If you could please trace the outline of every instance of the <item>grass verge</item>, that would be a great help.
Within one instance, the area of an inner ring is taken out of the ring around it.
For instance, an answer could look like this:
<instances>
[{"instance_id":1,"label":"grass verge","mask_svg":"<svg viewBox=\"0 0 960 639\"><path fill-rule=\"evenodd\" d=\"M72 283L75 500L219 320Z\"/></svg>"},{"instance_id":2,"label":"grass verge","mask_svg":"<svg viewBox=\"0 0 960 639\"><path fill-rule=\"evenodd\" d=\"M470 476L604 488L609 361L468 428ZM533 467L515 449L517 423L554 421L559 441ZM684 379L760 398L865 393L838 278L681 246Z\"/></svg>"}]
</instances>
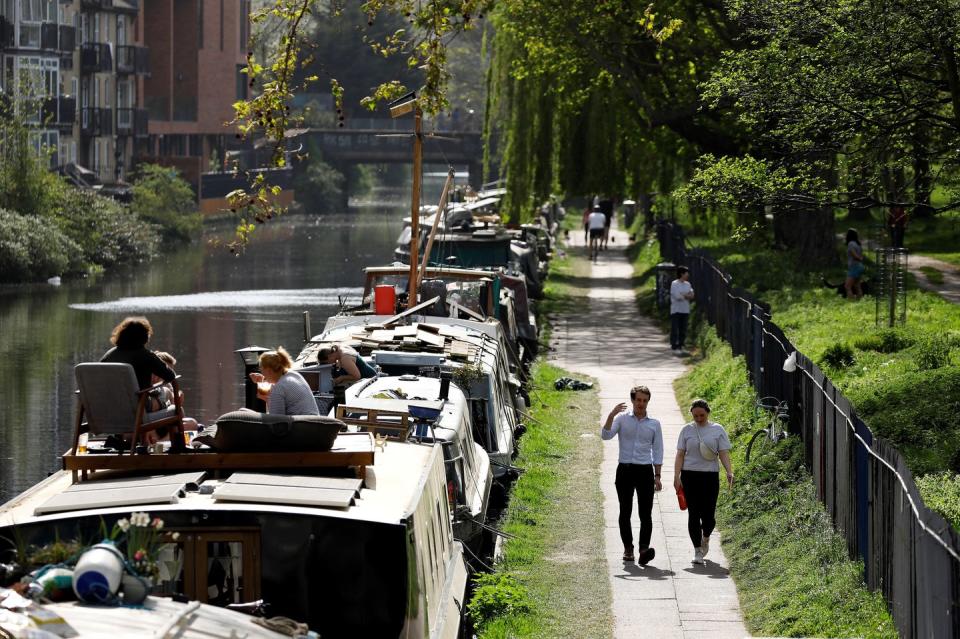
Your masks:
<instances>
[{"instance_id":1,"label":"grass verge","mask_svg":"<svg viewBox=\"0 0 960 639\"><path fill-rule=\"evenodd\" d=\"M930 283L938 285L943 284L944 280L943 272L931 266L922 266L918 268L923 272L925 277Z\"/></svg>"},{"instance_id":2,"label":"grass verge","mask_svg":"<svg viewBox=\"0 0 960 639\"><path fill-rule=\"evenodd\" d=\"M479 637L486 639L513 637L607 638L612 635L613 616L608 605L596 605L610 600L603 537L602 495L595 475L602 459L602 445L596 434L598 391L562 392L553 390L553 380L570 373L546 363L544 354L533 366L531 384L532 422L520 443L520 452L514 463L525 470L512 488L509 506L501 528L515 537L505 543L503 556L491 574L480 576L469 610ZM590 270L584 259L567 255L553 260L540 317L553 316L575 308L587 291L577 286L577 280ZM549 335L549 325L545 325L541 335ZM595 436L581 437L585 432Z\"/></svg>"},{"instance_id":3,"label":"grass verge","mask_svg":"<svg viewBox=\"0 0 960 639\"><path fill-rule=\"evenodd\" d=\"M728 346L720 341L713 329L695 320L690 328L696 346L693 369L676 384L681 405L696 396L706 398L714 409L711 417L727 427L733 446L732 454L737 483L733 492L722 491L717 518L723 537L723 545L737 587L746 624L753 634L768 636L819 636L889 638L898 636L881 595L869 591L862 579L862 564L848 559L843 540L833 529L828 515L816 498L812 482L803 464L798 442L785 442L772 452L755 457L749 466L742 461L747 440L761 425L753 422L753 390L749 383L743 358L734 358ZM657 243L639 243L632 248L640 309L649 313L654 311L653 266L660 260Z\"/></svg>"}]
</instances>

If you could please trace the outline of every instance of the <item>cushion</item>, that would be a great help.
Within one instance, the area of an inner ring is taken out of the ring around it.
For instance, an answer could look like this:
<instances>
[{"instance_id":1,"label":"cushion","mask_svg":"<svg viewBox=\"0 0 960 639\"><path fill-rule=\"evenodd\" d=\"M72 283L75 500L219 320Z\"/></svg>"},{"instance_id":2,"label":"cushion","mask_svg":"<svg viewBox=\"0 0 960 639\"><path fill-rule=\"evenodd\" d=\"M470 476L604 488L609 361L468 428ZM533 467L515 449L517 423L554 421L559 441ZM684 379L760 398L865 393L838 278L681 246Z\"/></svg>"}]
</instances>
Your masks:
<instances>
[{"instance_id":1,"label":"cushion","mask_svg":"<svg viewBox=\"0 0 960 639\"><path fill-rule=\"evenodd\" d=\"M296 416L275 415L244 410L231 412L220 416L215 423L215 433L204 437L203 441L215 449L225 452L261 451L272 452L326 451L331 449L339 431L345 427L344 423L331 417L310 415Z\"/></svg>"}]
</instances>

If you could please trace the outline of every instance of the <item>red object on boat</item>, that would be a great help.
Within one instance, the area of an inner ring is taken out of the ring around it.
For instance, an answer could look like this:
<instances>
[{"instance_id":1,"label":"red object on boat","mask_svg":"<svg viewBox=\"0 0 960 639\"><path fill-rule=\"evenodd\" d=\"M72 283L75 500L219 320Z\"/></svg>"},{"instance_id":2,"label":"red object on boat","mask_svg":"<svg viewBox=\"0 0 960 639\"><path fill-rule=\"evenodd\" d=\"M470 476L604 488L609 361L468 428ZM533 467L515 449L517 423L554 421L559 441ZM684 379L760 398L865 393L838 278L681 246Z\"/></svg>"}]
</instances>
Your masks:
<instances>
[{"instance_id":1,"label":"red object on boat","mask_svg":"<svg viewBox=\"0 0 960 639\"><path fill-rule=\"evenodd\" d=\"M677 489L677 496L680 510L687 510L687 504L684 491L682 487Z\"/></svg>"},{"instance_id":2,"label":"red object on boat","mask_svg":"<svg viewBox=\"0 0 960 639\"><path fill-rule=\"evenodd\" d=\"M396 292L393 285L377 285L374 289L374 301L375 313L378 315L391 315L395 314L396 302Z\"/></svg>"}]
</instances>

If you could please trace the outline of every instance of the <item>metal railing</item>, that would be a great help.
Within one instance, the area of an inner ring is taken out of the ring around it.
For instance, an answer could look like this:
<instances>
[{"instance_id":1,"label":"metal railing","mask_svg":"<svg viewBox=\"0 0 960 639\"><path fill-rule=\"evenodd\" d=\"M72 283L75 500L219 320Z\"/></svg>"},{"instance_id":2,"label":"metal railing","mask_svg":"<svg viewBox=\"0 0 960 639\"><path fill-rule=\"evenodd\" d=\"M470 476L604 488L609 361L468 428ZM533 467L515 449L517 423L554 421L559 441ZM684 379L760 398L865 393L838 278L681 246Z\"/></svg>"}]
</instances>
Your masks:
<instances>
[{"instance_id":1,"label":"metal railing","mask_svg":"<svg viewBox=\"0 0 960 639\"><path fill-rule=\"evenodd\" d=\"M892 444L874 435L858 416L849 401L808 357L797 351L797 368L793 373L782 370L785 358L796 350L769 315L768 307L748 292L733 286L730 278L705 251L687 249L682 227L663 221L657 226L662 258L688 267L697 292L698 306L723 340L729 343L735 355L743 355L757 396L776 396L790 405L790 431L802 437L805 459L820 500L831 517L836 529L844 536L850 558L863 558L866 585L883 593L901 637L948 639L960 636L960 535L939 515L925 506L903 456Z\"/></svg>"}]
</instances>

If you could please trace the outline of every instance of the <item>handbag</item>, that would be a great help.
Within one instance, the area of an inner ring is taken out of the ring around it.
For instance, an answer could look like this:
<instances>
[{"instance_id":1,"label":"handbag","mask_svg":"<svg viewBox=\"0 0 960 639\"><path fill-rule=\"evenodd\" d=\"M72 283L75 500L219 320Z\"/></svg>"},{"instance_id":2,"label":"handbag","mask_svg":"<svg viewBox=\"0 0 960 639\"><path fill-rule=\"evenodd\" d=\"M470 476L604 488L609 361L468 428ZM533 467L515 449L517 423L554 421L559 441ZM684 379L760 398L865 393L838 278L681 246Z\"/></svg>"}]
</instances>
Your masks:
<instances>
[{"instance_id":1,"label":"handbag","mask_svg":"<svg viewBox=\"0 0 960 639\"><path fill-rule=\"evenodd\" d=\"M711 449L703 440L700 431L700 427L694 424L694 427L698 437L700 454L706 460L717 460L719 451Z\"/></svg>"}]
</instances>

